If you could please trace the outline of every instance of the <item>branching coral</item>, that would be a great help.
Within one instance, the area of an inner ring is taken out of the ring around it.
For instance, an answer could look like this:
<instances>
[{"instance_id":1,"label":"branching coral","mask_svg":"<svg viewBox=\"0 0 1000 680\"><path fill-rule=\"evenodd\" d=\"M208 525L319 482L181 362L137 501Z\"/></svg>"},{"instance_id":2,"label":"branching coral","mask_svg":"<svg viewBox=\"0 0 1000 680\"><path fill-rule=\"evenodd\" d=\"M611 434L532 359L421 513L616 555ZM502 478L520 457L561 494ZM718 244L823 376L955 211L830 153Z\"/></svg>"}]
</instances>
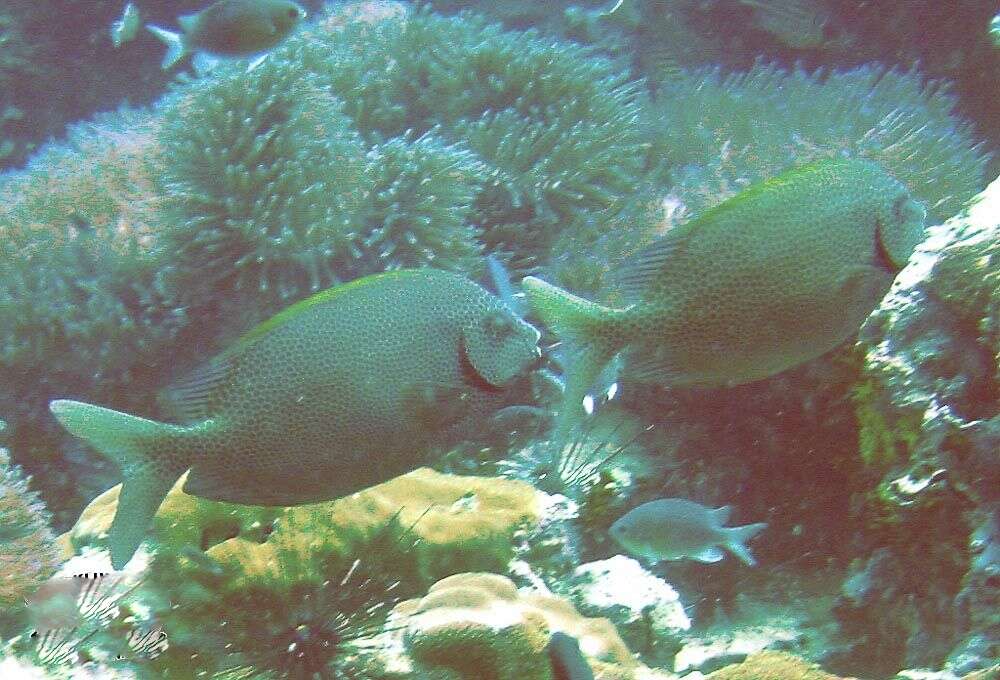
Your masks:
<instances>
[{"instance_id":1,"label":"branching coral","mask_svg":"<svg viewBox=\"0 0 1000 680\"><path fill-rule=\"evenodd\" d=\"M67 144L51 144L35 157L27 169L0 179L0 272L0 329L0 360L7 369L44 366L50 380L62 370L83 370L104 380L113 379L110 364L131 354L123 346L135 349L171 333L161 289L157 289L149 248L153 231L159 226L156 214L157 196L153 184L158 156L152 137L154 125L148 116L124 110L95 123L74 127Z\"/></svg>"},{"instance_id":2,"label":"branching coral","mask_svg":"<svg viewBox=\"0 0 1000 680\"><path fill-rule=\"evenodd\" d=\"M17 606L57 570L61 562L49 525L49 516L36 494L28 487L29 479L22 475L19 468L10 464L8 452L0 447L0 604L5 608Z\"/></svg>"},{"instance_id":3,"label":"branching coral","mask_svg":"<svg viewBox=\"0 0 1000 680\"><path fill-rule=\"evenodd\" d=\"M32 472L44 479L47 489L60 488L49 500L56 514L79 501L81 483L64 460L41 473L57 443L44 435L50 423L45 405L54 395L85 394L126 407L143 409L151 395L127 387L134 380L156 382L164 369L159 358L187 321L161 277L152 247L159 225L159 197L155 184L162 158L155 142L155 122L149 114L123 110L71 128L68 142L48 144L24 170L0 176L0 400L13 425L12 448L30 462Z\"/></svg>"},{"instance_id":4,"label":"branching coral","mask_svg":"<svg viewBox=\"0 0 1000 680\"><path fill-rule=\"evenodd\" d=\"M955 103L944 83L924 83L916 70L902 72L868 65L845 71L809 73L799 68L789 72L775 66L759 63L748 72L724 76L718 69L698 70L673 75L660 91L659 150L672 166L670 178L679 197L697 212L751 183L816 158L844 154L868 157L878 161L925 203L933 216L944 220L957 212L964 203L983 187L986 156L974 142L969 125L951 113Z\"/></svg>"},{"instance_id":5,"label":"branching coral","mask_svg":"<svg viewBox=\"0 0 1000 680\"><path fill-rule=\"evenodd\" d=\"M21 17L5 9L0 11L0 91L5 92L4 100L0 107L0 167L4 166L6 161L24 151L24 141L3 135L3 127L23 119L24 111L16 105L7 94L18 81L30 79L37 75L38 68L33 61L34 49L25 37L21 24Z\"/></svg>"}]
</instances>

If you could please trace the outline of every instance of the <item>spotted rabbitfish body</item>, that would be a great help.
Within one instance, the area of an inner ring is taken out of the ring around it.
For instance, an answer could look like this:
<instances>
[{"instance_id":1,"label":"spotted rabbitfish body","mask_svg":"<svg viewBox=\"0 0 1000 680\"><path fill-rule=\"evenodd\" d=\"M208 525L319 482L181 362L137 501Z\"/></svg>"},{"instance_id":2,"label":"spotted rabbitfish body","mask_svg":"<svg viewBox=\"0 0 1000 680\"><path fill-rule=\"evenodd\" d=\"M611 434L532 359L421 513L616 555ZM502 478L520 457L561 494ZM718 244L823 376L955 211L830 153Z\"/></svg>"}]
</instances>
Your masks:
<instances>
[{"instance_id":1,"label":"spotted rabbitfish body","mask_svg":"<svg viewBox=\"0 0 1000 680\"><path fill-rule=\"evenodd\" d=\"M49 407L64 427L119 463L125 479L110 535L112 562L118 569L133 556L165 494L185 470L192 469L183 490L205 498L255 505L290 505L336 498L417 468L430 448L456 443L469 426L494 413L508 396L505 389L539 359L538 331L512 314L500 300L464 277L432 269L398 271L367 277L317 294L290 307L252 331L167 395L183 424L166 424L75 401L56 400Z\"/></svg>"},{"instance_id":2,"label":"spotted rabbitfish body","mask_svg":"<svg viewBox=\"0 0 1000 680\"><path fill-rule=\"evenodd\" d=\"M620 353L627 378L670 385L729 386L765 378L828 352L858 330L923 237L925 210L902 185L874 162L855 159L829 159L795 169L750 188L670 232L625 263L612 277L625 303L611 307L585 300L531 276L522 282L532 309L571 348L564 404L558 426L564 433L578 416L584 395L610 360Z\"/></svg>"}]
</instances>

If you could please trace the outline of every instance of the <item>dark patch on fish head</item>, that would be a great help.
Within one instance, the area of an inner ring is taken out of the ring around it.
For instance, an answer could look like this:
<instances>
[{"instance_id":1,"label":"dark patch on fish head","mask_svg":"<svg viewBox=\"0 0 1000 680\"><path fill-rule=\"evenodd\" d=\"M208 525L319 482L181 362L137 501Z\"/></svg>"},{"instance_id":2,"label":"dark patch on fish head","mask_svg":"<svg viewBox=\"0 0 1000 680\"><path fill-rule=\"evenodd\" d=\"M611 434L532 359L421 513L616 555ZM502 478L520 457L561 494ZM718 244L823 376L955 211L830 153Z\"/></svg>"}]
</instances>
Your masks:
<instances>
[{"instance_id":1,"label":"dark patch on fish head","mask_svg":"<svg viewBox=\"0 0 1000 680\"><path fill-rule=\"evenodd\" d=\"M874 264L894 277L906 264L916 247L924 238L925 228L926 208L902 189L883 205L876 218L874 241Z\"/></svg>"},{"instance_id":2,"label":"dark patch on fish head","mask_svg":"<svg viewBox=\"0 0 1000 680\"><path fill-rule=\"evenodd\" d=\"M470 320L463 329L460 352L464 378L489 390L505 386L540 360L541 354L537 344L541 334L535 328L513 314L497 301L496 305L491 306L485 312Z\"/></svg>"},{"instance_id":3,"label":"dark patch on fish head","mask_svg":"<svg viewBox=\"0 0 1000 680\"><path fill-rule=\"evenodd\" d=\"M277 0L271 3L270 2L269 13L270 18L274 26L280 35L286 35L292 31L306 16L306 11L297 3L284 0Z\"/></svg>"}]
</instances>

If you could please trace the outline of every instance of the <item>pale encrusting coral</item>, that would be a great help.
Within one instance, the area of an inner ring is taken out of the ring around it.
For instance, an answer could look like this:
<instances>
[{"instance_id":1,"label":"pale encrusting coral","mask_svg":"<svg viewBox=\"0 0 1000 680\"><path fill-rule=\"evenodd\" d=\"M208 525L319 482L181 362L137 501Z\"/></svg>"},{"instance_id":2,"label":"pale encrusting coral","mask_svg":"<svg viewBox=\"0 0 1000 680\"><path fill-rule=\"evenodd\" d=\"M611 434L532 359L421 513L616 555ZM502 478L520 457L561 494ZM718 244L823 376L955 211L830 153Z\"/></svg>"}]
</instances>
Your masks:
<instances>
[{"instance_id":1,"label":"pale encrusting coral","mask_svg":"<svg viewBox=\"0 0 1000 680\"><path fill-rule=\"evenodd\" d=\"M519 591L509 579L492 573L459 573L435 583L422 598L401 602L393 610L389 621L402 631L403 642L417 677L447 669L455 680L548 680L553 677L547 661L546 647L552 632L562 632L577 638L581 650L603 679L628 680L639 677L638 665L608 620L581 616L569 602L555 596Z\"/></svg>"}]
</instances>

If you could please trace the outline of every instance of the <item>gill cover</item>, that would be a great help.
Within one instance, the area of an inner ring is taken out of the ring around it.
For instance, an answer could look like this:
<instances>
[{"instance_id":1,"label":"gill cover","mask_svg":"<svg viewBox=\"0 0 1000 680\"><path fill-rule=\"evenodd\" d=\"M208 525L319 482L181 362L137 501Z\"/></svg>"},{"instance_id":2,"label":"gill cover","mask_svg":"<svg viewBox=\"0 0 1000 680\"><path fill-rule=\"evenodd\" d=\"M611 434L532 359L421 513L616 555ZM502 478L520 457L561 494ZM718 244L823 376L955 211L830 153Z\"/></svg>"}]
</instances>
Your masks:
<instances>
[{"instance_id":1,"label":"gill cover","mask_svg":"<svg viewBox=\"0 0 1000 680\"><path fill-rule=\"evenodd\" d=\"M540 331L503 308L490 309L463 329L462 347L466 360L480 377L494 387L503 386L525 371L540 355L538 344Z\"/></svg>"},{"instance_id":2,"label":"gill cover","mask_svg":"<svg viewBox=\"0 0 1000 680\"><path fill-rule=\"evenodd\" d=\"M901 185L899 193L880 211L886 213L879 216L878 230L876 237L880 239L881 245L896 270L903 269L916 247L924 240L925 230L926 210L923 204L912 198Z\"/></svg>"}]
</instances>

